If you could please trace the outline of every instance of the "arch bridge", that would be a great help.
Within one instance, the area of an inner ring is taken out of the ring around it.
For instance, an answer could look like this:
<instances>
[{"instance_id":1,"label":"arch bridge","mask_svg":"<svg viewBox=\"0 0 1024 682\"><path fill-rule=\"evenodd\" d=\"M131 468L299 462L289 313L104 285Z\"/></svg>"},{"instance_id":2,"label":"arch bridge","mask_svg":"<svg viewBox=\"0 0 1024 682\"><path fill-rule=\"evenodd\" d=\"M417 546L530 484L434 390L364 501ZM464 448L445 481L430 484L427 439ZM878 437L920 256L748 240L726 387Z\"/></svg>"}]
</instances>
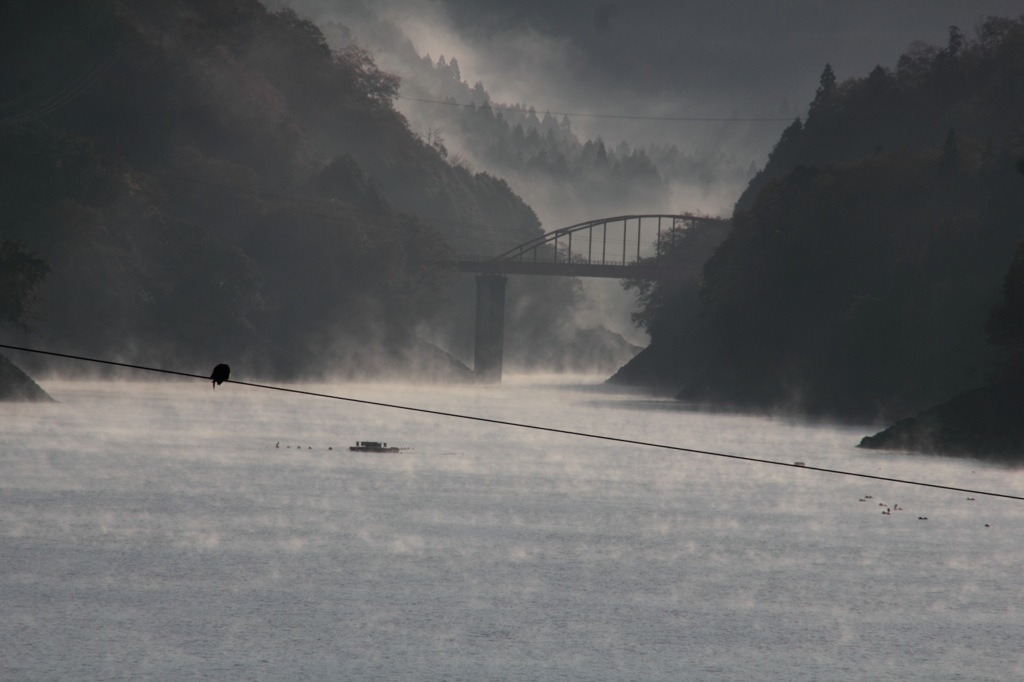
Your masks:
<instances>
[{"instance_id":1,"label":"arch bridge","mask_svg":"<svg viewBox=\"0 0 1024 682\"><path fill-rule=\"evenodd\" d=\"M702 267L709 254L705 251L673 255L671 264L663 262L662 256L669 250L682 231L701 223L727 225L727 220L689 214L634 214L595 219L552 231L514 247L491 259L460 258L454 263L456 270L477 274L474 370L481 381L499 383L502 370L506 275L534 275L691 281L699 280Z\"/></svg>"},{"instance_id":2,"label":"arch bridge","mask_svg":"<svg viewBox=\"0 0 1024 682\"><path fill-rule=\"evenodd\" d=\"M518 245L495 257L483 260L466 257L457 259L455 266L459 271L482 274L509 274L667 280L692 277L694 273L692 267L701 256L694 253L694 263L674 258L673 265L661 263L661 256L681 231L700 223L724 223L723 219L689 214L632 214L591 220L555 230ZM644 245L650 252L645 256Z\"/></svg>"}]
</instances>

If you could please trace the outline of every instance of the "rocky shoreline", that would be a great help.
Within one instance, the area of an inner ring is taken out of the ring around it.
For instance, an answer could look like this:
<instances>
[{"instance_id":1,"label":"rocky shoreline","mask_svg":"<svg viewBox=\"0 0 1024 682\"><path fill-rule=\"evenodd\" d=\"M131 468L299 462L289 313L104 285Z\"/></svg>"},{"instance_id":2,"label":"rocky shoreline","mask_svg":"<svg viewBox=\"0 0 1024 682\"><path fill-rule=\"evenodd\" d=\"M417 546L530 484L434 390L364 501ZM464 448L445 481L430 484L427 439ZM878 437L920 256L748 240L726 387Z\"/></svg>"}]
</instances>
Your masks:
<instances>
[{"instance_id":1,"label":"rocky shoreline","mask_svg":"<svg viewBox=\"0 0 1024 682\"><path fill-rule=\"evenodd\" d=\"M965 456L1016 464L1024 464L1024 381L1012 381L979 388L961 394L947 402L925 411L914 417L902 420L875 435L863 438L858 447L871 449L902 450L953 456Z\"/></svg>"},{"instance_id":2,"label":"rocky shoreline","mask_svg":"<svg viewBox=\"0 0 1024 682\"><path fill-rule=\"evenodd\" d=\"M0 401L19 402L57 402L25 373L4 356L0 354Z\"/></svg>"}]
</instances>

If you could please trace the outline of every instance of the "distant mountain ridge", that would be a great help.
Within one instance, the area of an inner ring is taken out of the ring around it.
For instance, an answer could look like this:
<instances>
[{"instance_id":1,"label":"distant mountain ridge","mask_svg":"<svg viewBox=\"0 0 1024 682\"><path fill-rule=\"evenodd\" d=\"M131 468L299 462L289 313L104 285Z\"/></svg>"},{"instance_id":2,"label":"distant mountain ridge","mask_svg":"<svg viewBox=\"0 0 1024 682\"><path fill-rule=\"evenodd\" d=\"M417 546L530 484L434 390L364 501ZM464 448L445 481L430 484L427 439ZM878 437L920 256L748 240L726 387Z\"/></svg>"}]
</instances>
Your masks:
<instances>
[{"instance_id":1,"label":"distant mountain ridge","mask_svg":"<svg viewBox=\"0 0 1024 682\"><path fill-rule=\"evenodd\" d=\"M300 4L318 15L318 22L332 46L357 45L369 49L395 72L402 75L400 106L426 140L458 165L479 168L507 179L513 188L535 207L552 203L544 188L556 187L560 203L578 206L579 215L568 222L638 210L697 210L698 206L679 207L680 202L713 195L715 202L743 187L755 171L753 157L724 151L721 144L709 144L700 149L680 147L675 144L638 144L578 134L569 116L542 110L540 103L502 101L490 92L498 83L467 82L460 67L457 47L437 55L420 54L400 26L371 4L354 0L337 5L309 0ZM745 128L732 123L706 129L713 139L743 137ZM792 114L792 108L785 108L782 115ZM548 230L565 225L547 225Z\"/></svg>"}]
</instances>

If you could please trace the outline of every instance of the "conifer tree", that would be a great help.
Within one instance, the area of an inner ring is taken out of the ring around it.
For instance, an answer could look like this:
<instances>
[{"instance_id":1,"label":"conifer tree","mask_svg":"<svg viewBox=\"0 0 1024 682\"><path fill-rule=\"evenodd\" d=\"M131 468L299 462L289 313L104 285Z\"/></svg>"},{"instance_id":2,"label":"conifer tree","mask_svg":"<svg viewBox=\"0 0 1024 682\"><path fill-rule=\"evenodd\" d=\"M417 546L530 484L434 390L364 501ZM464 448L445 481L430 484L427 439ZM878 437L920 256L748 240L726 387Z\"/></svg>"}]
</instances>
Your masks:
<instances>
[{"instance_id":1,"label":"conifer tree","mask_svg":"<svg viewBox=\"0 0 1024 682\"><path fill-rule=\"evenodd\" d=\"M817 111L828 105L829 102L836 90L836 77L830 63L826 63L819 80L819 86L816 92L816 95L810 106L811 112Z\"/></svg>"}]
</instances>

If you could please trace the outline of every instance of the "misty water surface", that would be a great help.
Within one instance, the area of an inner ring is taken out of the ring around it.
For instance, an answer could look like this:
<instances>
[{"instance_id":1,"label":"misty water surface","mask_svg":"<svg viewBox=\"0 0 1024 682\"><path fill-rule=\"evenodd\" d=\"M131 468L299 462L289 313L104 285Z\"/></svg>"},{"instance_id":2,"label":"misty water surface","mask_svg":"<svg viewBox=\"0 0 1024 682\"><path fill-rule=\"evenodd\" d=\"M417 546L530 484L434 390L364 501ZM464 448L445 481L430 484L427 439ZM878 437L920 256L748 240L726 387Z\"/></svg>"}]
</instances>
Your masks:
<instances>
[{"instance_id":1,"label":"misty water surface","mask_svg":"<svg viewBox=\"0 0 1024 682\"><path fill-rule=\"evenodd\" d=\"M59 404L0 406L0 679L73 679L354 680L681 680L1015 679L1024 672L1020 650L1024 503L674 452L246 388L197 382L128 383L43 382ZM806 426L781 420L690 413L675 403L609 391L592 381L515 380L487 389L342 385L312 387L328 393L746 455L1022 494L1021 473L976 462L861 451L854 448L864 430ZM410 448L396 455L349 453L346 446L368 438ZM879 503L903 509L885 516Z\"/></svg>"}]
</instances>

